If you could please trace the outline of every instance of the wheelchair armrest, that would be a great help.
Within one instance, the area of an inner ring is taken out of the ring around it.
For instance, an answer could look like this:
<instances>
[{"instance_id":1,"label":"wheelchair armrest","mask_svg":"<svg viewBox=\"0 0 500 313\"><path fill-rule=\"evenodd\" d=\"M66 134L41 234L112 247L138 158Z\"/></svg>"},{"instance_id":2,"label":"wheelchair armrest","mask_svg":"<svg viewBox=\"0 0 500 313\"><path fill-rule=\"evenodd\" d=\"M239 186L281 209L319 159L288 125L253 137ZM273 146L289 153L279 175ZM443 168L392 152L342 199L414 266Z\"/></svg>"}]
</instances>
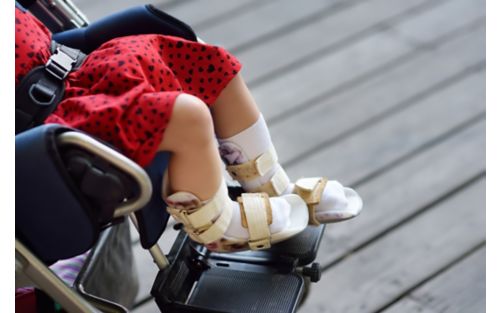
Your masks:
<instances>
[{"instance_id":1,"label":"wheelchair armrest","mask_svg":"<svg viewBox=\"0 0 500 313\"><path fill-rule=\"evenodd\" d=\"M183 38L188 40L195 41L197 37L191 27L179 20L154 7L153 5L144 5L127 9L103 18L83 28L78 28L58 33L53 35L53 39L60 43L80 50L88 54L104 43L114 38L131 35L148 34L156 34L169 35Z\"/></svg>"},{"instance_id":2,"label":"wheelchair armrest","mask_svg":"<svg viewBox=\"0 0 500 313\"><path fill-rule=\"evenodd\" d=\"M110 148L85 135L70 128L54 124L50 124L37 127L16 135L16 236L44 262L49 263L83 253L94 245L101 229L107 226L118 218L142 207L150 200L151 188L149 179L145 172L134 163Z\"/></svg>"}]
</instances>

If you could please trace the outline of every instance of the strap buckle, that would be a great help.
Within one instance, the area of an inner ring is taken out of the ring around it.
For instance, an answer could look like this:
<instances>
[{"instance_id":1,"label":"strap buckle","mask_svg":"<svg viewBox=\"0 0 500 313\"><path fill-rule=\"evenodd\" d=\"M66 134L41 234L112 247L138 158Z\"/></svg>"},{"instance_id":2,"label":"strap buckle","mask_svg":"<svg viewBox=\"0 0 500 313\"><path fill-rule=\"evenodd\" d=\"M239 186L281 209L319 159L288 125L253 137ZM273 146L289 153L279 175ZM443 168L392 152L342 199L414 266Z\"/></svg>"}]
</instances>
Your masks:
<instances>
[{"instance_id":1,"label":"strap buckle","mask_svg":"<svg viewBox=\"0 0 500 313\"><path fill-rule=\"evenodd\" d=\"M66 53L60 46L58 46L55 53L51 55L51 56L45 66L45 69L56 78L59 80L64 80L68 74L72 71L74 65L77 61L77 58L73 58L70 54Z\"/></svg>"},{"instance_id":2,"label":"strap buckle","mask_svg":"<svg viewBox=\"0 0 500 313\"><path fill-rule=\"evenodd\" d=\"M195 227L192 222L190 216L191 214L186 211L187 210L171 208L167 208L167 210L178 222L182 223L185 228L197 233L200 234L214 224L210 221L200 226Z\"/></svg>"}]
</instances>

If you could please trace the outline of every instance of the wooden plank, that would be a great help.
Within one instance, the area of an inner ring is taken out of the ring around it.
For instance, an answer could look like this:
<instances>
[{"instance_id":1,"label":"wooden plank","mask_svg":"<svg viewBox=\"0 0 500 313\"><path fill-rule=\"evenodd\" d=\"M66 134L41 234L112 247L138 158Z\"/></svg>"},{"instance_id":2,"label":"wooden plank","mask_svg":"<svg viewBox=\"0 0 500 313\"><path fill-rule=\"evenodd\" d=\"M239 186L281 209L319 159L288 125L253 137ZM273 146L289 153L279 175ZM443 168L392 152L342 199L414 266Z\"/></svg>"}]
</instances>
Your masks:
<instances>
[{"instance_id":1,"label":"wooden plank","mask_svg":"<svg viewBox=\"0 0 500 313\"><path fill-rule=\"evenodd\" d=\"M484 91L485 81L484 71L470 75L458 82L407 108L392 115L390 119L384 119L357 132L345 139L303 159L299 162L287 167L287 171L291 177L312 176L327 176L349 184L359 181L368 175L408 154L430 141L465 123L472 118L484 113L485 107L485 95Z\"/></svg>"},{"instance_id":2,"label":"wooden plank","mask_svg":"<svg viewBox=\"0 0 500 313\"><path fill-rule=\"evenodd\" d=\"M352 2L331 14L315 20L311 23L283 34L264 44L257 44L235 54L243 64L243 74L251 87L256 83L262 83L259 79L282 71L286 68L313 58L324 50L340 49L348 42L367 36L377 31L377 26L383 22L387 23L395 17L401 18L407 15L401 13L412 10L425 4L428 6L429 1L421 0L402 1L396 0L374 0L361 2ZM430 5L439 4L440 2L432 1Z\"/></svg>"},{"instance_id":3,"label":"wooden plank","mask_svg":"<svg viewBox=\"0 0 500 313\"><path fill-rule=\"evenodd\" d=\"M218 0L211 0L209 1L197 1L189 3L185 5L175 7L171 9L169 8L168 4L162 7L166 12L171 14L192 26L196 32L213 27L217 24L222 24L227 18L234 18L238 15L247 12L266 3L263 1L256 2L252 0L240 0L236 1ZM224 37L224 33L219 33L220 37Z\"/></svg>"},{"instance_id":4,"label":"wooden plank","mask_svg":"<svg viewBox=\"0 0 500 313\"><path fill-rule=\"evenodd\" d=\"M392 51L379 51L384 49L387 44L384 40L376 40L383 34L393 34L391 38L406 42L400 36L394 35L394 31L391 29L387 31L382 31L368 38L350 43L341 50L315 58L314 60L303 64L295 64L293 71L284 72L264 84L252 89L253 94L267 119L273 119L285 112L289 114L310 104L315 105L318 99L354 86L371 75L378 74L386 70L390 67L412 57L415 52L395 51L393 46ZM455 19L460 20L454 24L463 25L468 25L461 16L449 11L442 11L439 5L435 10L440 11L443 16L448 16L448 19ZM439 43L443 38L437 33L432 32L428 35L429 41L432 37L433 42L426 42L426 45ZM418 21L425 24L429 10L418 14ZM452 33L464 31L460 28L455 28ZM392 27L398 27L395 22Z\"/></svg>"},{"instance_id":5,"label":"wooden plank","mask_svg":"<svg viewBox=\"0 0 500 313\"><path fill-rule=\"evenodd\" d=\"M315 105L270 125L270 130L281 161L285 164L326 144L354 129L386 114L391 111L407 105L422 95L436 91L436 87L458 75L479 62L483 62L485 57L484 42L484 27L479 27L464 33L450 41L444 42L433 51L420 51L415 57L400 65L389 69L380 75L344 92L329 97Z\"/></svg>"},{"instance_id":6,"label":"wooden plank","mask_svg":"<svg viewBox=\"0 0 500 313\"><path fill-rule=\"evenodd\" d=\"M485 267L486 259L486 249L483 247L448 270L417 289L383 312L388 313L432 312L486 312L486 271Z\"/></svg>"},{"instance_id":7,"label":"wooden plank","mask_svg":"<svg viewBox=\"0 0 500 313\"><path fill-rule=\"evenodd\" d=\"M92 22L102 17L119 11L129 7L147 4L151 4L185 22L196 30L206 28L211 25L219 23L229 16L233 17L238 15L240 11L247 10L253 6L256 7L261 4L247 0L232 1L218 0L205 1L189 0L190 1L182 0L126 0L106 2L105 5L96 1L76 0L75 3L86 15Z\"/></svg>"},{"instance_id":8,"label":"wooden plank","mask_svg":"<svg viewBox=\"0 0 500 313\"><path fill-rule=\"evenodd\" d=\"M171 0L131 0L109 1L103 2L83 0L72 0L75 4L85 15L91 22L108 15L122 10L129 7L138 6L136 5L152 4L158 6L164 5L168 2L175 2Z\"/></svg>"},{"instance_id":9,"label":"wooden plank","mask_svg":"<svg viewBox=\"0 0 500 313\"><path fill-rule=\"evenodd\" d=\"M485 138L485 124L483 120L457 133L448 139L433 147L419 154L366 183L358 186L357 191L362 195L365 206L361 215L352 221L327 226L319 252L317 261L326 266L347 255L381 234L410 218L433 203L484 171L486 167Z\"/></svg>"},{"instance_id":10,"label":"wooden plank","mask_svg":"<svg viewBox=\"0 0 500 313\"><path fill-rule=\"evenodd\" d=\"M318 284L312 286L309 297L300 312L373 312L394 300L404 291L412 288L447 266L466 252L485 241L485 182L484 177L455 195L386 235L362 250L351 255L346 259L324 273L321 282L328 283L328 288Z\"/></svg>"},{"instance_id":11,"label":"wooden plank","mask_svg":"<svg viewBox=\"0 0 500 313\"><path fill-rule=\"evenodd\" d=\"M221 45L231 51L238 49L241 46L256 42L261 41L263 36L280 31L284 32L294 24L314 19L315 16L333 12L343 0L338 0L334 1L328 0L303 1L299 0L277 0L273 1L267 1L262 5L246 11L236 16L227 18L221 23L199 30L200 37L206 41L214 44Z\"/></svg>"},{"instance_id":12,"label":"wooden plank","mask_svg":"<svg viewBox=\"0 0 500 313\"><path fill-rule=\"evenodd\" d=\"M407 19L403 22L394 27L395 31L405 38L417 44L427 44L433 40L436 36L441 36L464 24L471 22L485 16L485 5L484 0L459 0L448 2L441 6L441 10L434 10L428 11L425 15L425 22L419 17L414 16Z\"/></svg>"},{"instance_id":13,"label":"wooden plank","mask_svg":"<svg viewBox=\"0 0 500 313\"><path fill-rule=\"evenodd\" d=\"M268 119L272 119L278 116L285 110L293 110L317 95L327 92L348 82L361 78L374 70L383 68L392 61L408 53L412 50L407 44L395 39L389 32L381 31L365 39L348 46L341 50L334 53L321 56L304 66L299 66L293 71L285 73L278 79L270 81L251 90L264 115Z\"/></svg>"}]
</instances>

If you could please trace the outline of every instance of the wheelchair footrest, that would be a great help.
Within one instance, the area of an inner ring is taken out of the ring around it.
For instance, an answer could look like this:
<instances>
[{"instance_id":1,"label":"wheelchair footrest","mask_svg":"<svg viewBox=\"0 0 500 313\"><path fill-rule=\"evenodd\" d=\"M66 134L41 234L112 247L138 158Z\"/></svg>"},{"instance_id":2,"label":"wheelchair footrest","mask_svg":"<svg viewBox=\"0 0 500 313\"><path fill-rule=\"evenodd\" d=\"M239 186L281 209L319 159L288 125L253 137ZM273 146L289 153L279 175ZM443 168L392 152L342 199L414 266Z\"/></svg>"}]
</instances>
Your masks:
<instances>
[{"instance_id":1,"label":"wheelchair footrest","mask_svg":"<svg viewBox=\"0 0 500 313\"><path fill-rule=\"evenodd\" d=\"M194 313L237 312L248 312L271 313L277 312L290 313L295 312L304 293L305 280L298 272L296 266L297 262L281 258L282 262L246 262L242 260L237 260L214 258L205 248L190 241L186 234L181 231L168 257L171 264L165 269L159 272L153 285L151 293L162 312Z\"/></svg>"},{"instance_id":2,"label":"wheelchair footrest","mask_svg":"<svg viewBox=\"0 0 500 313\"><path fill-rule=\"evenodd\" d=\"M303 286L303 278L296 274L281 274L277 273L271 274L263 272L246 272L221 268L214 268L204 272L194 290L188 302L191 305L198 306L220 312L284 312L282 313L294 312L301 294Z\"/></svg>"}]
</instances>

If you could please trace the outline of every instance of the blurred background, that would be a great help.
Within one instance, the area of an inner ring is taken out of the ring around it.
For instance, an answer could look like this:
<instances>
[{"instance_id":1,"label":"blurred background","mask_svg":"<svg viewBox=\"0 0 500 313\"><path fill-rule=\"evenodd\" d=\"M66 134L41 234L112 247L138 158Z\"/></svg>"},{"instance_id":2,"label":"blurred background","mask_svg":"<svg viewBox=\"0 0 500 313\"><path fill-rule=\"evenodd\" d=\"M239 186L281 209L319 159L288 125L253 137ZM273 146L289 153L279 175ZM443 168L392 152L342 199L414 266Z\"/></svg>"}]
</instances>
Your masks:
<instances>
[{"instance_id":1,"label":"blurred background","mask_svg":"<svg viewBox=\"0 0 500 313\"><path fill-rule=\"evenodd\" d=\"M243 73L268 122L280 159L292 179L304 176L327 176L357 189L365 201L365 211L356 219L327 227L318 259L324 269L321 282L314 284L300 312L485 312L485 0L280 0L266 1L244 0L187 0L111 1L79 0L75 2L91 21L133 5L150 3L191 25L204 41L223 46L239 58L244 66ZM141 287L134 313L159 312L148 294L157 270L148 254L136 244L134 248L140 273ZM167 248L174 236L167 232L160 243Z\"/></svg>"}]
</instances>

